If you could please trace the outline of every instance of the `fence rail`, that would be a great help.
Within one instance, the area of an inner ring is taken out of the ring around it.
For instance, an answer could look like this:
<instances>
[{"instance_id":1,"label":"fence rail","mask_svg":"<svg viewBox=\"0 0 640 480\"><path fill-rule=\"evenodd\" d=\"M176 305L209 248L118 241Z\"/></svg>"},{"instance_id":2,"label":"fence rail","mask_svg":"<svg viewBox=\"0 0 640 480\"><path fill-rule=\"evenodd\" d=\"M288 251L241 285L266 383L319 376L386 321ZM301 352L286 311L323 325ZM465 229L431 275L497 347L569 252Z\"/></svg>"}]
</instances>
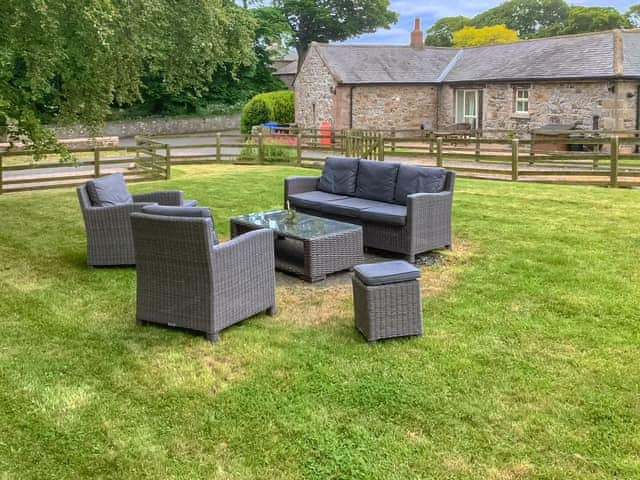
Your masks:
<instances>
[{"instance_id":1,"label":"fence rail","mask_svg":"<svg viewBox=\"0 0 640 480\"><path fill-rule=\"evenodd\" d=\"M403 132L347 130L329 135L315 131L290 130L273 134L237 135L227 134L181 136L170 140L163 137L136 137L136 145L127 147L104 147L71 149L73 164L61 163L56 153L51 152L37 162L29 151L0 151L0 193L74 186L104 174L121 171L129 182L170 178L172 165L207 164L213 163L242 165L285 164L314 168L321 167L325 158L331 155L348 155L380 161L401 161L445 167L457 171L460 177L484 178L510 181L602 185L613 187L640 187L640 139L637 131L609 132L598 131L597 136L581 138L494 138L466 136L426 135L422 132Z\"/></svg>"}]
</instances>

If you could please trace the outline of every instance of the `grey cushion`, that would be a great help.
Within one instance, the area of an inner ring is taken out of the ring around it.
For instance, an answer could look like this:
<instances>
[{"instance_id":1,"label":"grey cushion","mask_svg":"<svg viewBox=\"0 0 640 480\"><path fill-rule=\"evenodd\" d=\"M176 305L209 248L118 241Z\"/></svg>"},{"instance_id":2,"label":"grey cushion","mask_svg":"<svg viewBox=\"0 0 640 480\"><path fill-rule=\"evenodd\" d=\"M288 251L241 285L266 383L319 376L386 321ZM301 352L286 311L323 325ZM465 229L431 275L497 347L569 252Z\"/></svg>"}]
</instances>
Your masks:
<instances>
[{"instance_id":1,"label":"grey cushion","mask_svg":"<svg viewBox=\"0 0 640 480\"><path fill-rule=\"evenodd\" d=\"M358 171L356 192L355 196L363 198L385 202L392 202L394 197L396 178L399 164L365 160L361 160L359 164Z\"/></svg>"},{"instance_id":2,"label":"grey cushion","mask_svg":"<svg viewBox=\"0 0 640 480\"><path fill-rule=\"evenodd\" d=\"M418 193L437 193L443 190L445 183L447 171L445 169L436 167L425 167L401 164L399 167L394 198L395 202L402 204L406 204L406 197L411 194Z\"/></svg>"},{"instance_id":3,"label":"grey cushion","mask_svg":"<svg viewBox=\"0 0 640 480\"><path fill-rule=\"evenodd\" d=\"M121 172L112 174L88 181L86 185L87 192L93 205L100 206L112 206L133 203L133 198L129 192Z\"/></svg>"},{"instance_id":4,"label":"grey cushion","mask_svg":"<svg viewBox=\"0 0 640 480\"><path fill-rule=\"evenodd\" d=\"M365 209L360 212L360 218L365 221L367 221L400 226L405 225L406 221L407 209L405 205L389 204L383 204L381 205L375 205Z\"/></svg>"},{"instance_id":5,"label":"grey cushion","mask_svg":"<svg viewBox=\"0 0 640 480\"><path fill-rule=\"evenodd\" d=\"M414 280L420 277L420 271L414 266L403 260L357 265L354 269L356 276L364 283L371 286L388 284Z\"/></svg>"},{"instance_id":6,"label":"grey cushion","mask_svg":"<svg viewBox=\"0 0 640 480\"><path fill-rule=\"evenodd\" d=\"M385 203L354 197L345 197L347 198L328 202L323 202L320 206L321 211L330 214L348 217L358 218L364 210L373 206L382 206L386 205Z\"/></svg>"},{"instance_id":7,"label":"grey cushion","mask_svg":"<svg viewBox=\"0 0 640 480\"><path fill-rule=\"evenodd\" d=\"M324 202L348 198L346 196L333 194L315 190L296 194L290 194L288 197L291 206L301 208L320 209L320 204Z\"/></svg>"},{"instance_id":8,"label":"grey cushion","mask_svg":"<svg viewBox=\"0 0 640 480\"><path fill-rule=\"evenodd\" d=\"M173 206L151 205L147 205L142 208L143 213L166 216L189 217L211 218L211 213L208 207L183 207Z\"/></svg>"},{"instance_id":9,"label":"grey cushion","mask_svg":"<svg viewBox=\"0 0 640 480\"><path fill-rule=\"evenodd\" d=\"M325 192L337 194L345 194L350 195L354 193L356 189L356 182L359 162L359 158L343 157L327 157L323 169L318 185L318 189Z\"/></svg>"},{"instance_id":10,"label":"grey cushion","mask_svg":"<svg viewBox=\"0 0 640 480\"><path fill-rule=\"evenodd\" d=\"M198 205L198 201L194 199L186 199L185 201L184 199L182 206L185 207L197 207Z\"/></svg>"}]
</instances>

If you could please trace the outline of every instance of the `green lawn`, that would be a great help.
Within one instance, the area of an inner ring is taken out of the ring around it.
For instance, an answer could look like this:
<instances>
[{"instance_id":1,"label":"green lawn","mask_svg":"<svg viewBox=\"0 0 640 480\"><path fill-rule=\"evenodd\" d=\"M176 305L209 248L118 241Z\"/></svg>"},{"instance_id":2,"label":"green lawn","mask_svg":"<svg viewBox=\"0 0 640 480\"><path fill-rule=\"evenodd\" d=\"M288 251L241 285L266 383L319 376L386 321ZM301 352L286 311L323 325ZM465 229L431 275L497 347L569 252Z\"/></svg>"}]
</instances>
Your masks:
<instances>
[{"instance_id":1,"label":"green lawn","mask_svg":"<svg viewBox=\"0 0 640 480\"><path fill-rule=\"evenodd\" d=\"M640 478L640 269L640 191L458 180L454 204L455 250L437 267L423 267L425 337L367 345L353 327L350 286L324 288L278 288L278 316L259 316L223 332L217 345L184 331L135 326L135 271L131 268L88 269L85 265L85 236L77 199L71 190L0 196L0 479L98 478L307 479L570 479ZM175 167L173 180L133 185L136 192L178 188L212 209L219 234L228 238L228 216L282 205L282 178L314 171L283 167L203 167Z\"/></svg>"}]
</instances>

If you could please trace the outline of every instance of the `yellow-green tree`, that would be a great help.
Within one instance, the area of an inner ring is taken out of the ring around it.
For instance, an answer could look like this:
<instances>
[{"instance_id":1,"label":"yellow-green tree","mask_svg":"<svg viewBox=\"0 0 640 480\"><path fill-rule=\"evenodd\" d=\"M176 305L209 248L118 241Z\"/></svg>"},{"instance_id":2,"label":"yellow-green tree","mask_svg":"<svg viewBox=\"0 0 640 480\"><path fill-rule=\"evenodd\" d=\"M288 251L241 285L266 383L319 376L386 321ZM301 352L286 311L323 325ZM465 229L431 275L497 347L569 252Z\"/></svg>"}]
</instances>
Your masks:
<instances>
[{"instance_id":1,"label":"yellow-green tree","mask_svg":"<svg viewBox=\"0 0 640 480\"><path fill-rule=\"evenodd\" d=\"M513 42L519 40L517 32L508 28L503 24L479 28L471 27L465 27L453 33L453 46L458 47L466 47Z\"/></svg>"}]
</instances>

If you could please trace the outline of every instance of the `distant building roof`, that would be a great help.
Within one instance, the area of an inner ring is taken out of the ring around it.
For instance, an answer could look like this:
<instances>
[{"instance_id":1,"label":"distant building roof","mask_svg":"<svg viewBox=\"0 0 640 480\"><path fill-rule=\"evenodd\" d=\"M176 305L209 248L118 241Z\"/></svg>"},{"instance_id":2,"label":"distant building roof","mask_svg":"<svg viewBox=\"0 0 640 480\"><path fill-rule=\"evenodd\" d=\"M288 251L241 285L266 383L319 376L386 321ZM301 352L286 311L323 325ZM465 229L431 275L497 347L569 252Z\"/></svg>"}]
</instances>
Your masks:
<instances>
[{"instance_id":1,"label":"distant building roof","mask_svg":"<svg viewBox=\"0 0 640 480\"><path fill-rule=\"evenodd\" d=\"M350 45L312 44L340 84L399 84L551 79L610 78L616 77L640 78L640 30L595 32L594 33L546 38L503 44L460 49L450 48L431 48L417 49L406 46Z\"/></svg>"},{"instance_id":2,"label":"distant building roof","mask_svg":"<svg viewBox=\"0 0 640 480\"><path fill-rule=\"evenodd\" d=\"M273 74L277 76L282 75L296 75L297 73L297 60L294 60L277 69Z\"/></svg>"}]
</instances>

